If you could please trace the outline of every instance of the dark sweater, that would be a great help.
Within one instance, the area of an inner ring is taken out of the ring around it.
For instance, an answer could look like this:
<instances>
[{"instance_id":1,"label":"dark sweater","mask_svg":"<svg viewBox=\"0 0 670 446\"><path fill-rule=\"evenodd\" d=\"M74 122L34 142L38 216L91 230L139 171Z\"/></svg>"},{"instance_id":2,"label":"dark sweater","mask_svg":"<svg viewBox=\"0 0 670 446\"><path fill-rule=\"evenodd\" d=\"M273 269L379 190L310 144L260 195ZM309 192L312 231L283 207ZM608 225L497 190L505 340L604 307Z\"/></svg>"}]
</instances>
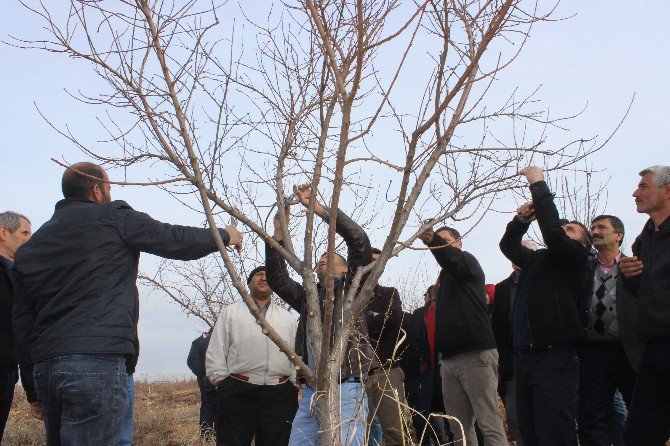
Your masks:
<instances>
[{"instance_id":1,"label":"dark sweater","mask_svg":"<svg viewBox=\"0 0 670 446\"><path fill-rule=\"evenodd\" d=\"M433 240L427 245L433 247L444 246L438 249L432 249L431 252L442 269L440 273L437 292L436 313L436 344L437 350L448 358L469 352L497 348L486 307L485 276L480 264L472 254L452 246L445 246L446 242L439 235L435 234Z\"/></svg>"},{"instance_id":2,"label":"dark sweater","mask_svg":"<svg viewBox=\"0 0 670 446\"><path fill-rule=\"evenodd\" d=\"M367 317L367 321L369 337L373 348L381 364L385 366L390 365L399 359L398 351L394 357L394 351L400 339L400 331L403 318L402 304L398 292L395 288L376 285L373 297L368 306Z\"/></svg>"},{"instance_id":3,"label":"dark sweater","mask_svg":"<svg viewBox=\"0 0 670 446\"><path fill-rule=\"evenodd\" d=\"M512 324L510 323L511 299L511 291L514 278L514 273L507 278L499 283L495 287L495 296L492 308L491 320L494 336L496 340L499 356L499 375L501 381L506 381L513 378Z\"/></svg>"},{"instance_id":4,"label":"dark sweater","mask_svg":"<svg viewBox=\"0 0 670 446\"><path fill-rule=\"evenodd\" d=\"M644 265L642 275L624 279L624 284L638 299L640 321L639 332L641 339L646 342L664 339L670 339L670 217L659 225L659 231L655 231L653 220L648 221L640 234L636 239L632 246L633 255L638 257Z\"/></svg>"}]
</instances>

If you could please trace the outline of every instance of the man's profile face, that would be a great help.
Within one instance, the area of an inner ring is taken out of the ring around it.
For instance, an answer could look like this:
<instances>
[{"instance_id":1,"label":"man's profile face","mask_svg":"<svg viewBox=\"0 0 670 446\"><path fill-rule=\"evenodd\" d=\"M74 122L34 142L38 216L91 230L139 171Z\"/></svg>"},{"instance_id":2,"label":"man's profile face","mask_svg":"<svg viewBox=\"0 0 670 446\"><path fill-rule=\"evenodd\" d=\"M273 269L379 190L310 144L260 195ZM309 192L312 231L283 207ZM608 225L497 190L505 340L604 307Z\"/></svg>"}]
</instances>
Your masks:
<instances>
[{"instance_id":1,"label":"man's profile face","mask_svg":"<svg viewBox=\"0 0 670 446\"><path fill-rule=\"evenodd\" d=\"M32 234L30 223L26 219L19 217L20 225L14 232L5 227L0 227L0 231L2 232L2 237L1 241L8 256L10 256L10 260L13 260L17 249L23 244L29 240Z\"/></svg>"},{"instance_id":2,"label":"man's profile face","mask_svg":"<svg viewBox=\"0 0 670 446\"><path fill-rule=\"evenodd\" d=\"M454 238L450 232L446 230L443 230L436 233L448 244L459 249L462 249L462 241L463 240Z\"/></svg>"},{"instance_id":3,"label":"man's profile face","mask_svg":"<svg viewBox=\"0 0 670 446\"><path fill-rule=\"evenodd\" d=\"M592 223L591 228L591 232L593 240L593 245L595 248L600 250L606 248L618 247L623 236L623 234L616 232L609 218L603 218Z\"/></svg>"},{"instance_id":4,"label":"man's profile face","mask_svg":"<svg viewBox=\"0 0 670 446\"><path fill-rule=\"evenodd\" d=\"M664 208L670 198L670 185L666 185L659 188L653 182L653 172L649 172L641 177L637 188L632 195L635 199L636 207L638 213L650 213Z\"/></svg>"},{"instance_id":5,"label":"man's profile face","mask_svg":"<svg viewBox=\"0 0 670 446\"><path fill-rule=\"evenodd\" d=\"M334 257L334 274L338 276L344 276L347 270L347 267L342 260L340 256L336 254ZM327 272L326 264L327 254L321 255L321 257L317 266L317 275L321 281L325 280Z\"/></svg>"},{"instance_id":6,"label":"man's profile face","mask_svg":"<svg viewBox=\"0 0 670 446\"><path fill-rule=\"evenodd\" d=\"M432 291L426 291L426 293L424 295L424 302L426 306L430 306L431 304L435 302L436 299L434 290L430 290Z\"/></svg>"},{"instance_id":7,"label":"man's profile face","mask_svg":"<svg viewBox=\"0 0 670 446\"><path fill-rule=\"evenodd\" d=\"M576 241L585 246L585 242L586 236L582 227L574 223L569 223L562 226L562 227L569 238Z\"/></svg>"}]
</instances>

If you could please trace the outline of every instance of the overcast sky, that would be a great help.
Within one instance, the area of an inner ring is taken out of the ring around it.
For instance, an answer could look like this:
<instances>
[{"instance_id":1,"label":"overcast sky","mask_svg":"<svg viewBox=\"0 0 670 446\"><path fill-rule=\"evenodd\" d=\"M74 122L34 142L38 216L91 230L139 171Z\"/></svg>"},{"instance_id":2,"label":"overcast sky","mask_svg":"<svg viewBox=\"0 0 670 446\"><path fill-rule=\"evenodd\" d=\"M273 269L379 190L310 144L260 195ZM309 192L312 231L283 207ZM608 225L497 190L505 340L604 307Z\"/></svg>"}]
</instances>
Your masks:
<instances>
[{"instance_id":1,"label":"overcast sky","mask_svg":"<svg viewBox=\"0 0 670 446\"><path fill-rule=\"evenodd\" d=\"M595 168L604 171L596 177L600 182L609 179L607 212L621 217L627 228L628 247L647 217L636 214L631 194L637 182L639 170L653 164L669 164L668 137L670 118L669 71L670 55L670 10L667 1L624 2L571 0L563 2L558 16L572 18L536 28L522 55L505 74L506 82L528 88L542 85L540 96L558 115L573 112L587 105L586 111L569 125L575 134L604 136L610 133L624 114L633 95L635 99L630 114L610 143L589 160ZM35 104L47 115L75 124L88 118L85 109L75 105L63 88L95 88L94 77L87 69L73 69L71 60L65 57L0 45L0 74L2 93L0 112L0 157L2 169L0 210L10 209L26 214L32 221L34 230L50 218L55 203L61 198L60 187L61 168L49 160L52 156L75 161L83 158L77 148L53 131L38 115ZM157 293L142 290L140 325L141 354L137 371L138 377L167 378L189 376L185 361L191 342L203 328L195 319L185 317L176 306ZM464 241L464 247L478 257L490 282L501 281L509 272L509 265L496 246L511 214L499 213L488 215ZM113 199L122 199L157 219L173 223L199 225L202 218L175 207L175 202L160 191L146 188L114 187ZM0 31L5 41L7 35L37 35L40 24L14 0L3 3ZM437 267L427 254L413 254L392 259L381 282L392 283L413 265L425 265L428 277L437 274ZM150 270L157 259L143 254L140 267ZM384 238L370 234L374 244L380 244Z\"/></svg>"}]
</instances>

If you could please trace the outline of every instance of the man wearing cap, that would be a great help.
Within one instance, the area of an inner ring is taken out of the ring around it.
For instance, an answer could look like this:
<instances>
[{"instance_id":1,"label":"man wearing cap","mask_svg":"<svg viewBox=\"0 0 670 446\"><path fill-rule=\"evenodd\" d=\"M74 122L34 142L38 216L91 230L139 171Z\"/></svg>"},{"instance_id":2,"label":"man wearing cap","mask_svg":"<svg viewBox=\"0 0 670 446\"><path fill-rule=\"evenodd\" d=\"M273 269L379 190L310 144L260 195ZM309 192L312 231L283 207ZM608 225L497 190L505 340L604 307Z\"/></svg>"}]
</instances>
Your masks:
<instances>
[{"instance_id":1,"label":"man wearing cap","mask_svg":"<svg viewBox=\"0 0 670 446\"><path fill-rule=\"evenodd\" d=\"M295 384L295 369L287 357L264 333L243 301L238 301L222 309L212 334L206 356L206 374L217 389L217 445L234 446L249 446L254 438L257 446L288 445L292 422L298 406L298 394ZM267 283L265 266L259 266L251 271L247 279L247 283L252 298L268 322L284 340L291 344L295 341L297 321L288 311L271 302L273 292Z\"/></svg>"},{"instance_id":2,"label":"man wearing cap","mask_svg":"<svg viewBox=\"0 0 670 446\"><path fill-rule=\"evenodd\" d=\"M520 207L516 215L508 225L500 243L501 252L514 264L521 268L513 310L512 329L512 345L514 353L518 419L523 443L528 446L541 445L576 445L577 441L575 430L579 380L579 362L575 345L585 339L585 321L582 317L589 291L588 255L591 245L590 232L578 221L561 221L554 200L554 196L549 189L541 169L532 166L521 170L530 185L532 202ZM534 251L522 245L522 239L534 219L537 219L546 248Z\"/></svg>"}]
</instances>

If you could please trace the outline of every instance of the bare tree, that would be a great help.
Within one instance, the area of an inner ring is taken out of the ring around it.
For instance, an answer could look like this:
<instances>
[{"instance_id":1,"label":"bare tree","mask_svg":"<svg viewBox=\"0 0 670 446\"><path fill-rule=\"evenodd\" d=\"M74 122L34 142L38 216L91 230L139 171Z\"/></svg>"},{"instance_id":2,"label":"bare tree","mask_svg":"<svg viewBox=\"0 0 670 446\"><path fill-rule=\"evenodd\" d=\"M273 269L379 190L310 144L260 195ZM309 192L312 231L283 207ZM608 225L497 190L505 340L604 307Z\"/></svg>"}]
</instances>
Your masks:
<instances>
[{"instance_id":1,"label":"bare tree","mask_svg":"<svg viewBox=\"0 0 670 446\"><path fill-rule=\"evenodd\" d=\"M27 5L43 23L46 37L14 39L13 45L63 54L89 65L105 85L100 92L72 94L81 101L105 109L100 122L108 137L94 146L60 125L52 126L91 157L107 165L125 168L128 175L150 177L143 181L121 183L160 186L185 205L204 215L213 231L227 275L266 334L284 351L315 391L323 444L340 444L339 373L346 343L355 329L352 321L365 309L389 258L412 246L420 231L449 219L478 222L501 192L519 188L518 170L534 162L553 172L574 165L601 147L594 137L563 141L565 118L551 118L537 100L538 91L514 91L500 100L496 82L517 57L535 25L548 19L556 6L521 0L427 0L405 5L396 0L298 0L265 4L262 17L249 4L247 12L196 0L173 2L167 0L71 1L69 11L50 10L47 4ZM317 362L314 374L269 325L253 303L233 261L215 229L226 214L280 252L301 280L307 295L310 341ZM303 223L289 227L283 213L279 213L283 234L301 235L300 246L287 237L282 247L268 234L267 223L277 209L285 209L288 184L307 182L332 209L360 207L360 215L384 235L381 258L358 271L344 299L342 323L332 325L334 293L335 212L324 226L314 216L316 193L312 195ZM327 253L328 274L325 299L320 299L314 274L314 259L322 242ZM239 29L252 29L252 50ZM206 291L216 297L217 282ZM150 171L137 168L152 165Z\"/></svg>"}]
</instances>

